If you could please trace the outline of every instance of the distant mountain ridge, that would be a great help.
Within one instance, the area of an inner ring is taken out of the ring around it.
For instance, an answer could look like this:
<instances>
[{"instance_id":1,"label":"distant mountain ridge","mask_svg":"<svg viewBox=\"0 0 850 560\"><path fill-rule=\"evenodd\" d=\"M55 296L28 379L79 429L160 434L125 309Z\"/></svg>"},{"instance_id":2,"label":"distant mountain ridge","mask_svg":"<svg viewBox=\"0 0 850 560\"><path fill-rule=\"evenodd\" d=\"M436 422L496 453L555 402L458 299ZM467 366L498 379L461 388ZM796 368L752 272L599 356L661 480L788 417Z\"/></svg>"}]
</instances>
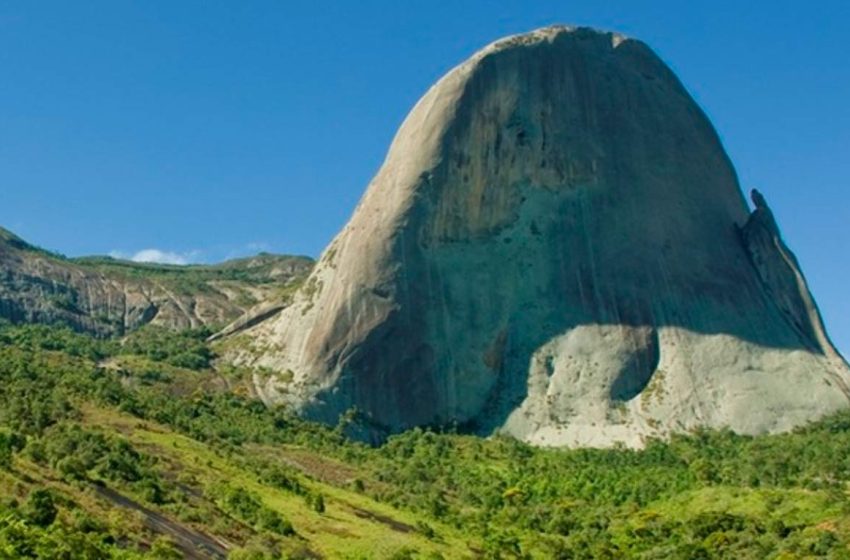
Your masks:
<instances>
[{"instance_id":1,"label":"distant mountain ridge","mask_svg":"<svg viewBox=\"0 0 850 560\"><path fill-rule=\"evenodd\" d=\"M285 300L293 284L297 283L312 269L313 261L309 257L265 254L208 265L167 265L135 262L105 257L68 258L33 245L6 229L0 228L0 318L16 323L66 324L76 330L102 336L122 335L145 324L154 324L170 328L221 327L237 319L256 306Z\"/></svg>"}]
</instances>

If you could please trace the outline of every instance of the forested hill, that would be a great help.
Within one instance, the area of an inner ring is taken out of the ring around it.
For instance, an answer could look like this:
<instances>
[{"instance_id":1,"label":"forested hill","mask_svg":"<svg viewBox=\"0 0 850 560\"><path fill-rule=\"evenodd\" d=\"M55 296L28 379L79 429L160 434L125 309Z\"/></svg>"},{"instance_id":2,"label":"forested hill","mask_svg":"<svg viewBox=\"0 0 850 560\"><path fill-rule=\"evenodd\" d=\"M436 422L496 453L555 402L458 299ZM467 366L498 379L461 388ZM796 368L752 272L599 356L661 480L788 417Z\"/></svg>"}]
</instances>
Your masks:
<instances>
[{"instance_id":1,"label":"forested hill","mask_svg":"<svg viewBox=\"0 0 850 560\"><path fill-rule=\"evenodd\" d=\"M209 331L144 327L122 341L96 339L61 327L0 325L0 558L218 558L251 559L293 558L404 559L633 558L682 559L713 558L847 558L850 539L850 452L850 413L842 413L790 434L752 438L721 431L707 431L648 443L645 450L546 450L499 437L485 439L413 429L374 449L345 439L346 424L360 421L354 410L334 428L304 422L281 410L268 410L251 397L250 371L215 366L215 347L205 342Z\"/></svg>"}]
</instances>

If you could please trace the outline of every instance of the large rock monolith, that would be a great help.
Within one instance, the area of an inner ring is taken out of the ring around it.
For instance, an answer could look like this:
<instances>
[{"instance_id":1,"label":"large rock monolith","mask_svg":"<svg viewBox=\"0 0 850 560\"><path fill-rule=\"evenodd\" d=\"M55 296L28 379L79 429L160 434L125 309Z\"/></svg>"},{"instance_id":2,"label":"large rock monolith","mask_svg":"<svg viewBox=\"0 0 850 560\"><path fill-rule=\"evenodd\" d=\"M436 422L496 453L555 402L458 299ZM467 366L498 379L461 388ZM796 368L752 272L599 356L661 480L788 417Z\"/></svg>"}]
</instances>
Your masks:
<instances>
[{"instance_id":1,"label":"large rock monolith","mask_svg":"<svg viewBox=\"0 0 850 560\"><path fill-rule=\"evenodd\" d=\"M277 372L256 377L257 389L268 403L287 403L309 418L335 423L340 414L356 406L375 437L415 426L452 424L484 434L499 430L539 445L641 445L645 439L699 427L726 427L745 433L783 431L848 405L850 372L830 342L798 264L783 240L763 196L754 192L755 210L750 213L731 164L712 125L670 69L643 42L585 28L551 27L495 42L447 74L416 105L396 135L386 159L348 223L326 250L292 306L252 330L252 349L238 358Z\"/></svg>"}]
</instances>

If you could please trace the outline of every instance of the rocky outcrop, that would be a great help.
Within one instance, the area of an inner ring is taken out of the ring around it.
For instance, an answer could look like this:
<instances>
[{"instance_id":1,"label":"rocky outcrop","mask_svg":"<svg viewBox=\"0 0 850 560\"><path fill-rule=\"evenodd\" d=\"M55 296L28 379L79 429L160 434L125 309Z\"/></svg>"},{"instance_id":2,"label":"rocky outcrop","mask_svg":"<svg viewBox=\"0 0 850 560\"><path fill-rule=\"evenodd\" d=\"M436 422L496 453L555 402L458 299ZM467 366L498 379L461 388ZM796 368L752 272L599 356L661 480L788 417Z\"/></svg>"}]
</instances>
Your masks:
<instances>
[{"instance_id":1,"label":"rocky outcrop","mask_svg":"<svg viewBox=\"0 0 850 560\"><path fill-rule=\"evenodd\" d=\"M850 384L845 372L847 364L834 347L827 333L820 313L796 258L784 242L775 219L763 195L755 189L750 193L755 209L741 231L742 240L754 267L768 296L784 315L787 321L799 334L801 338L813 352L823 354L830 364L834 373L833 378L835 384L850 400Z\"/></svg>"},{"instance_id":2,"label":"rocky outcrop","mask_svg":"<svg viewBox=\"0 0 850 560\"><path fill-rule=\"evenodd\" d=\"M357 406L376 437L416 425L455 424L484 434L499 430L540 445L641 445L645 439L702 426L731 428L744 433L785 430L847 405L848 367L831 346L799 269L760 196L750 215L732 166L711 124L670 70L645 44L619 35L581 28L553 27L495 42L446 75L418 102L395 137L386 160L346 226L328 248L289 308L250 330L255 348L233 357L287 374L255 379L265 401L290 405L308 417L334 423L342 412Z\"/></svg>"},{"instance_id":3,"label":"rocky outcrop","mask_svg":"<svg viewBox=\"0 0 850 560\"><path fill-rule=\"evenodd\" d=\"M135 263L105 258L69 259L35 248L3 229L0 233L0 318L15 322L66 324L77 330L104 336L119 335L148 323L173 328L220 327L236 319L260 302L277 302L280 310L287 286L302 279L310 270L313 262L307 258L266 255L210 266L164 266Z\"/></svg>"}]
</instances>

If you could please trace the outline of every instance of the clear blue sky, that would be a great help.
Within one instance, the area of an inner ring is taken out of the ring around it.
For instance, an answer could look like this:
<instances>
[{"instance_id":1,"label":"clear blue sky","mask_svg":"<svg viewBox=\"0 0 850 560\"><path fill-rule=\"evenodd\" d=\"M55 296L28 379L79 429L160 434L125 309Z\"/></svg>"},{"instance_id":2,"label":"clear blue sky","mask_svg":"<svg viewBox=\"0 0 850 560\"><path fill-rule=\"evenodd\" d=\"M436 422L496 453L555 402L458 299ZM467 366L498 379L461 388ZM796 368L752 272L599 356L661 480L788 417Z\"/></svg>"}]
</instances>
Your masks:
<instances>
[{"instance_id":1,"label":"clear blue sky","mask_svg":"<svg viewBox=\"0 0 850 560\"><path fill-rule=\"evenodd\" d=\"M343 224L381 161L396 128L415 101L438 77L480 47L498 37L554 23L575 23L617 30L648 42L674 69L716 125L746 187L758 186L772 205L790 246L797 252L839 347L850 354L850 265L848 261L850 204L850 3L843 1L782 2L582 1L245 1L0 1L0 223L37 244L70 255L116 252L127 256L151 248L190 260L207 262L259 250L316 255Z\"/></svg>"}]
</instances>

